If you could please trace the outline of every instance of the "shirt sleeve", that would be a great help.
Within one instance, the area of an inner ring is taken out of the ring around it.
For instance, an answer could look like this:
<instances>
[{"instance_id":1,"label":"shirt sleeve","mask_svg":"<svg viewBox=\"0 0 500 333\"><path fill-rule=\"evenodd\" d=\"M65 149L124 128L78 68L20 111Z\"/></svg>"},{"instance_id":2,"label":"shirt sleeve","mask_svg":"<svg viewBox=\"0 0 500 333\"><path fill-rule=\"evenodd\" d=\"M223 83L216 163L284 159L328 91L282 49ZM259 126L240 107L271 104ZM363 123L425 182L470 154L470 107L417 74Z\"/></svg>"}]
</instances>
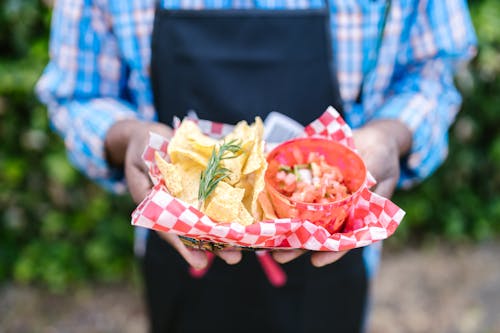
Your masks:
<instances>
[{"instance_id":1,"label":"shirt sleeve","mask_svg":"<svg viewBox=\"0 0 500 333\"><path fill-rule=\"evenodd\" d=\"M432 0L421 1L410 25L402 48L385 104L374 113L374 119L386 118L399 119L409 127L413 134L413 143L409 155L402 160L402 174L399 186L407 187L429 176L446 158L448 150L448 131L461 105L461 96L454 85L453 76L458 66L471 58L475 53L476 38L465 2L456 0Z\"/></svg>"},{"instance_id":2,"label":"shirt sleeve","mask_svg":"<svg viewBox=\"0 0 500 333\"><path fill-rule=\"evenodd\" d=\"M117 42L106 25L103 14L96 7L83 0L62 0L56 2L53 12L50 43L50 61L36 86L36 91L41 101L47 105L51 125L64 140L70 161L87 176L107 189L118 192L126 190L122 172L110 167L106 161L104 143L105 135L112 124L121 119L138 118L135 107L124 98L127 75L127 68L119 57Z\"/></svg>"}]
</instances>

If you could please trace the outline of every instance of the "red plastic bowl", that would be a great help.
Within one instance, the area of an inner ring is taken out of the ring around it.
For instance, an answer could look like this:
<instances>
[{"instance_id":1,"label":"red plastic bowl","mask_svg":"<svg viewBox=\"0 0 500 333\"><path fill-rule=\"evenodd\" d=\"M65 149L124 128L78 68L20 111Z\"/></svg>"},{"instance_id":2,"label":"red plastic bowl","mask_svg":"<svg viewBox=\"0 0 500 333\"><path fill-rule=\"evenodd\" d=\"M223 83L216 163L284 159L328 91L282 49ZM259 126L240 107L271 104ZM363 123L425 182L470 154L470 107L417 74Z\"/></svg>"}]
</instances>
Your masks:
<instances>
[{"instance_id":1,"label":"red plastic bowl","mask_svg":"<svg viewBox=\"0 0 500 333\"><path fill-rule=\"evenodd\" d=\"M343 144L328 139L318 138L300 138L285 142L274 148L267 156L268 166L265 176L266 188L276 213L279 218L297 218L310 221L325 228L331 233L340 232L344 223L352 208L354 199L360 195L361 190L367 179L367 171L364 162L358 154ZM302 163L298 158L306 159L312 151L324 156L327 163L340 169L344 176L344 181L349 190L351 195L343 199L324 204L303 202L293 200L278 191L275 176L281 165L291 166Z\"/></svg>"}]
</instances>

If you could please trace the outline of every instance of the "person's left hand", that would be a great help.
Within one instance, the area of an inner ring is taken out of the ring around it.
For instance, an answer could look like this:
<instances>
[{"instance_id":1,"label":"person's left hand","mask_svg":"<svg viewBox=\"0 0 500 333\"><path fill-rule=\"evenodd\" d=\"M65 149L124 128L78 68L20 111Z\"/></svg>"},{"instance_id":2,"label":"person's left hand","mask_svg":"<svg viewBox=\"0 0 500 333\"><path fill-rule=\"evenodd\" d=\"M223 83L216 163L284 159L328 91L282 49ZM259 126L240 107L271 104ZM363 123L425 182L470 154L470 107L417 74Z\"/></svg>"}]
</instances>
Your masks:
<instances>
[{"instance_id":1,"label":"person's left hand","mask_svg":"<svg viewBox=\"0 0 500 333\"><path fill-rule=\"evenodd\" d=\"M368 124L360 129L353 131L353 135L356 148L363 159L367 168L374 177L377 182L374 192L387 198L391 197L397 184L400 173L399 158L409 150L411 143L411 133L406 126L395 120L379 120ZM338 252L314 252L311 256L311 264L317 267L321 267L333 263L343 257L349 251L340 251ZM306 252L306 250L278 250L273 252L273 258L280 263L287 263L297 258Z\"/></svg>"},{"instance_id":2,"label":"person's left hand","mask_svg":"<svg viewBox=\"0 0 500 333\"><path fill-rule=\"evenodd\" d=\"M110 164L124 169L127 183L130 194L135 203L139 204L147 195L151 190L152 185L146 165L143 160L142 155L149 141L150 132L156 133L168 138L173 135L171 128L161 123L143 121L132 119L117 121L109 130L106 137L105 144L108 161ZM160 237L168 243L193 267L201 269L207 266L209 262L206 251L197 249L189 248L182 242L176 234L157 231ZM229 264L235 264L241 260L242 256L240 250L232 248L215 252L219 257Z\"/></svg>"}]
</instances>

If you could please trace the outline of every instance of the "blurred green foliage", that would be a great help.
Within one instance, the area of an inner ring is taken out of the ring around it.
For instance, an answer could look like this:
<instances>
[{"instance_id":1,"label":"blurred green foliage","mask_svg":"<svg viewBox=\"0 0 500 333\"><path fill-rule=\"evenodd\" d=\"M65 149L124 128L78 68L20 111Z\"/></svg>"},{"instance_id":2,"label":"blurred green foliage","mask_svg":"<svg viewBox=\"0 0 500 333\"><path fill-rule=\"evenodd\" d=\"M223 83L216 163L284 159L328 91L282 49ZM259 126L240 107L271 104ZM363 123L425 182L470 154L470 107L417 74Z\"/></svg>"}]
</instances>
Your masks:
<instances>
[{"instance_id":1,"label":"blurred green foliage","mask_svg":"<svg viewBox=\"0 0 500 333\"><path fill-rule=\"evenodd\" d=\"M134 267L132 248L133 231L129 217L134 205L128 197L118 197L105 192L87 180L68 163L62 141L50 130L45 109L34 96L33 87L48 60L48 40L50 20L50 10L46 2L35 0L7 0L0 3L0 141L0 263L0 280L41 284L59 292L72 284L90 280L115 281L131 278ZM481 0L470 5L479 40L479 55L470 66L458 75L457 82L464 95L464 107L450 133L450 156L436 174L409 192L398 191L393 200L408 212L404 222L389 242L403 243L424 237L443 237L449 240L486 240L500 235L500 109L500 81L500 3L496 0Z\"/></svg>"},{"instance_id":2,"label":"blurred green foliage","mask_svg":"<svg viewBox=\"0 0 500 333\"><path fill-rule=\"evenodd\" d=\"M133 229L130 225L129 214L134 207L129 197L120 197L109 194L87 180L68 163L62 140L50 130L45 107L38 102L33 92L34 86L48 60L48 42L50 19L50 9L44 2L33 0L8 0L0 3L0 102L0 167L0 281L12 280L43 285L55 291L62 291L70 285L89 280L114 281L132 278L134 269L133 248Z\"/></svg>"}]
</instances>

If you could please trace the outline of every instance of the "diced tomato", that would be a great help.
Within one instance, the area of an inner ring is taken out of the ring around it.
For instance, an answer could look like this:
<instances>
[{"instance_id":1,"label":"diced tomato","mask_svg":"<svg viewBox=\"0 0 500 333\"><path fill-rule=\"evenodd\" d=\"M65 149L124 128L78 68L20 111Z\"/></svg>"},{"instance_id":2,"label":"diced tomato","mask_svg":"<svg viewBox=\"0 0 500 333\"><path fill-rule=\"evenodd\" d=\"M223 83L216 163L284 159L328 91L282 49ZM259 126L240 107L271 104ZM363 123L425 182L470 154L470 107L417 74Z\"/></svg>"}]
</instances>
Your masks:
<instances>
[{"instance_id":1,"label":"diced tomato","mask_svg":"<svg viewBox=\"0 0 500 333\"><path fill-rule=\"evenodd\" d=\"M310 153L306 160L308 164L303 164L303 156L297 157L297 164L293 166L283 166L276 175L276 179L280 192L290 197L292 200L310 203L325 203L340 200L350 195L350 193L344 182L342 173L339 168L329 165L325 160L324 156L317 153Z\"/></svg>"},{"instance_id":2,"label":"diced tomato","mask_svg":"<svg viewBox=\"0 0 500 333\"><path fill-rule=\"evenodd\" d=\"M292 152L294 158L297 164L302 164L304 163L304 159L301 150L297 148L294 148Z\"/></svg>"},{"instance_id":3,"label":"diced tomato","mask_svg":"<svg viewBox=\"0 0 500 333\"><path fill-rule=\"evenodd\" d=\"M321 177L322 171L320 165L314 162L312 162L310 163L311 167L311 170L313 177Z\"/></svg>"},{"instance_id":4,"label":"diced tomato","mask_svg":"<svg viewBox=\"0 0 500 333\"><path fill-rule=\"evenodd\" d=\"M276 175L276 179L278 182L283 181L284 181L287 175L288 174L284 171L279 171Z\"/></svg>"}]
</instances>

